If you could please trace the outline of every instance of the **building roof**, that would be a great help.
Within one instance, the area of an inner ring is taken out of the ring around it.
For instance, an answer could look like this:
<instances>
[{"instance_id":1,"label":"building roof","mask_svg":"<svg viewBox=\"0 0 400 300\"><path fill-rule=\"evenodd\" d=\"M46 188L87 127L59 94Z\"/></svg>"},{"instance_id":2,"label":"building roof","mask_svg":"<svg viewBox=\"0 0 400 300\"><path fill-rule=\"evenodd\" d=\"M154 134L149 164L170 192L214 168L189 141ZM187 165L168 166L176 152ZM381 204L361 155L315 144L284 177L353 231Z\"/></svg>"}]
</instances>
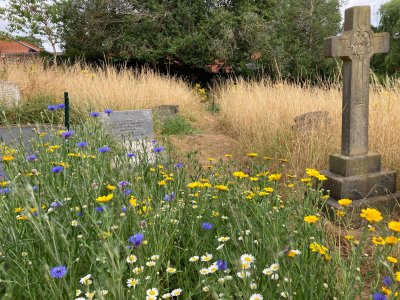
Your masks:
<instances>
[{"instance_id":1,"label":"building roof","mask_svg":"<svg viewBox=\"0 0 400 300\"><path fill-rule=\"evenodd\" d=\"M2 40L0 40L0 53L21 53L38 52L42 51L42 49L27 42L23 41Z\"/></svg>"}]
</instances>

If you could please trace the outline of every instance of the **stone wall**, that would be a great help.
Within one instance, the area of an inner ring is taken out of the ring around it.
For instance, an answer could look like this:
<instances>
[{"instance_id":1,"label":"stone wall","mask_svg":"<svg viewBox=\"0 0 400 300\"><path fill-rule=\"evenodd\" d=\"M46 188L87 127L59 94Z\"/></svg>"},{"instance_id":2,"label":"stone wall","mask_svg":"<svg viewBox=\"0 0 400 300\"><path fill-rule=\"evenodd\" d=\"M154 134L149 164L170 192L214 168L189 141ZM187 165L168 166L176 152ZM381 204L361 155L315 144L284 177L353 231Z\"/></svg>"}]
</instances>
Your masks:
<instances>
[{"instance_id":1,"label":"stone wall","mask_svg":"<svg viewBox=\"0 0 400 300\"><path fill-rule=\"evenodd\" d=\"M3 105L18 105L20 101L21 97L20 91L19 87L16 82L8 81L0 81L0 106Z\"/></svg>"}]
</instances>

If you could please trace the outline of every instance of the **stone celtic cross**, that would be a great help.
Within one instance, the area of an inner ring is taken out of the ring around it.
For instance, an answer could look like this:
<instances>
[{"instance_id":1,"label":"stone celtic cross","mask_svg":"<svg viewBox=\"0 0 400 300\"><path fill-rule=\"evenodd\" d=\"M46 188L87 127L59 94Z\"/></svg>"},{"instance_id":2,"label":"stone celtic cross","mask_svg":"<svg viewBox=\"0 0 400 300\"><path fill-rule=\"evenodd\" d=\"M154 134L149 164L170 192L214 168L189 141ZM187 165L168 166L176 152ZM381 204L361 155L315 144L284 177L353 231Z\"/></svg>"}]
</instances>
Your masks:
<instances>
[{"instance_id":1,"label":"stone celtic cross","mask_svg":"<svg viewBox=\"0 0 400 300\"><path fill-rule=\"evenodd\" d=\"M325 57L340 57L343 61L343 91L342 114L342 140L341 151L342 155L349 156L364 155L368 153L368 122L369 98L370 59L374 53L385 53L389 51L390 36L389 33L373 33L371 29L370 18L371 13L370 6L358 6L347 9L345 12L344 32L339 36L330 37L325 40Z\"/></svg>"}]
</instances>

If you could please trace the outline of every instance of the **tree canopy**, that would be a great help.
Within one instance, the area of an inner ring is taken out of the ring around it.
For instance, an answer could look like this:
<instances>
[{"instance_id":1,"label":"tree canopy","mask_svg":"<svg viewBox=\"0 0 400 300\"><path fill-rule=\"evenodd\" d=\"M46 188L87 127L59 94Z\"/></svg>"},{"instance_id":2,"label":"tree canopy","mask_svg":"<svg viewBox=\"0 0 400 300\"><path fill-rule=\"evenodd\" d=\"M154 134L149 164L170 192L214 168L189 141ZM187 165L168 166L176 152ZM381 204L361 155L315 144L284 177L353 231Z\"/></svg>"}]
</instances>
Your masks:
<instances>
[{"instance_id":1,"label":"tree canopy","mask_svg":"<svg viewBox=\"0 0 400 300\"><path fill-rule=\"evenodd\" d=\"M106 57L115 61L134 60L153 64L168 63L181 64L191 67L206 68L216 64L227 69L243 72L253 72L262 67L270 73L292 78L317 75L328 70L330 62L322 57L323 38L336 34L340 28L339 0L194 0L188 1L178 0L66 0L62 2L64 48L68 56L84 56L89 59L102 58Z\"/></svg>"}]
</instances>

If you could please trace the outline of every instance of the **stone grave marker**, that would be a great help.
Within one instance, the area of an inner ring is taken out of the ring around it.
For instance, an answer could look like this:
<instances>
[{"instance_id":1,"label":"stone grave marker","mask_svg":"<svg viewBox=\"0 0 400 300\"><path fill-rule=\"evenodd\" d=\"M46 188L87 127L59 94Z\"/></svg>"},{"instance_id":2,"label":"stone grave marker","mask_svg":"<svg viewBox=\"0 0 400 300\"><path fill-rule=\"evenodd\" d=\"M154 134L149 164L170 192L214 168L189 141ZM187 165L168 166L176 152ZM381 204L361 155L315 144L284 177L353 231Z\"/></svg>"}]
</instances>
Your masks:
<instances>
[{"instance_id":1,"label":"stone grave marker","mask_svg":"<svg viewBox=\"0 0 400 300\"><path fill-rule=\"evenodd\" d=\"M0 143L3 143L8 146L14 148L20 146L22 142L22 144L28 154L30 151L30 143L36 136L38 132L43 132L48 133L62 129L62 128L57 126L35 125L23 125L19 126L15 125L17 126L0 127ZM4 165L2 161L0 161L0 176L6 176L4 169ZM45 143L48 139L48 135L45 135L42 139Z\"/></svg>"},{"instance_id":2,"label":"stone grave marker","mask_svg":"<svg viewBox=\"0 0 400 300\"><path fill-rule=\"evenodd\" d=\"M14 106L19 104L21 99L21 96L19 87L17 83L12 81L0 81L0 104L4 104L8 106Z\"/></svg>"},{"instance_id":3,"label":"stone grave marker","mask_svg":"<svg viewBox=\"0 0 400 300\"><path fill-rule=\"evenodd\" d=\"M344 32L340 35L325 39L325 57L340 57L343 61L342 131L341 153L331 155L329 160L330 170L324 172L328 179L324 184L324 188L330 191L331 199L328 200L328 207L335 209L342 209L336 200L347 198L353 200L352 209L355 220L359 211L367 206L382 209L388 212L393 210L397 201L400 197L400 193L396 193L396 172L392 171L381 170L381 154L369 152L368 143L369 86L370 70L370 60L373 54L389 52L390 33L373 33L371 29L370 18L371 13L370 6L357 6L345 10Z\"/></svg>"},{"instance_id":4,"label":"stone grave marker","mask_svg":"<svg viewBox=\"0 0 400 300\"><path fill-rule=\"evenodd\" d=\"M156 159L155 154L152 150L154 146L151 140L154 136L153 128L152 109L145 109L141 110L137 110L115 111L110 114L106 114L102 115L102 122L106 129L115 137L120 140L122 140L128 152L139 154L137 156L132 158L133 163L137 163L144 158L150 162L154 162Z\"/></svg>"}]
</instances>

